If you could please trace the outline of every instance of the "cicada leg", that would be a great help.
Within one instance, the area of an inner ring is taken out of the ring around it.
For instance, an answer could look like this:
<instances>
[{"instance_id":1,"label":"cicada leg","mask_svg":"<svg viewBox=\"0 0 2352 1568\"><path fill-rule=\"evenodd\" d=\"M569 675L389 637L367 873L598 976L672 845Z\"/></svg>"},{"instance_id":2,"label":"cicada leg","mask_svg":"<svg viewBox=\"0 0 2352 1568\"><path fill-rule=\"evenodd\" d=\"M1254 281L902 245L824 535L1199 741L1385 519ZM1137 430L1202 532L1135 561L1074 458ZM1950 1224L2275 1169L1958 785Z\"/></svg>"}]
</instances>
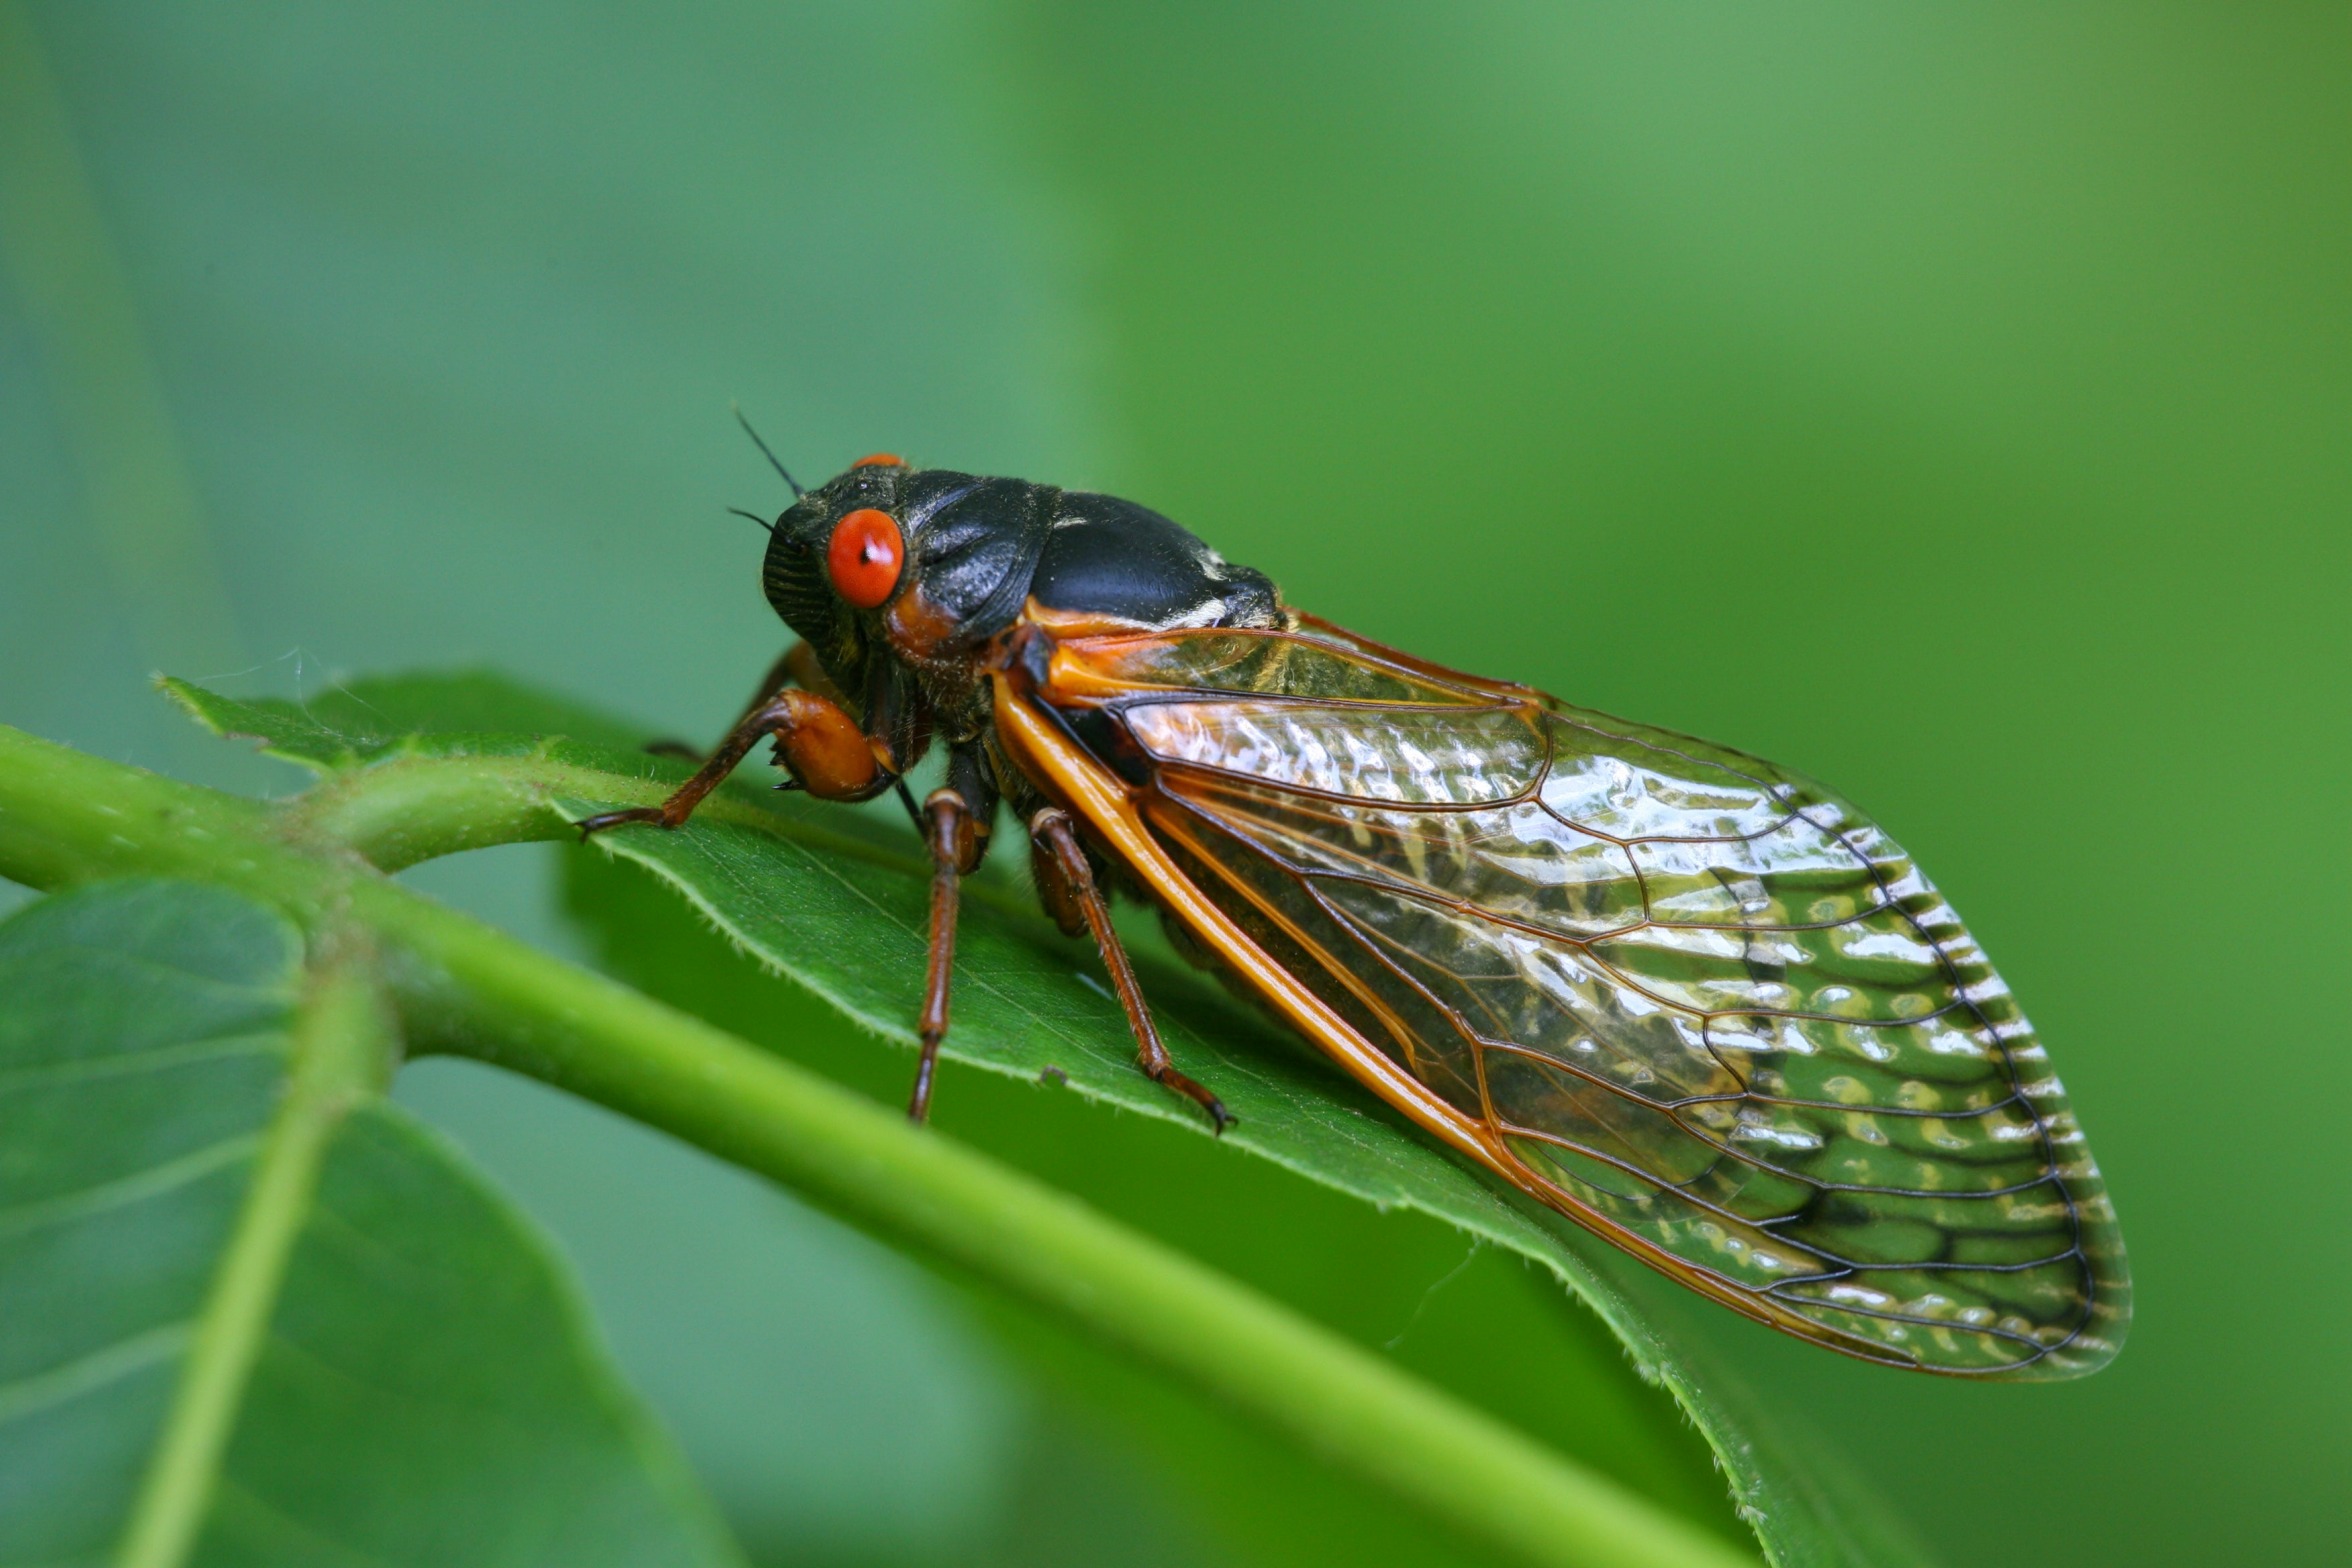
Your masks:
<instances>
[{"instance_id":1,"label":"cicada leg","mask_svg":"<svg viewBox=\"0 0 2352 1568\"><path fill-rule=\"evenodd\" d=\"M961 878L976 870L987 852L989 833L999 799L998 787L979 747L963 744L950 752L945 784L924 800L918 819L932 861L933 874L925 999L919 1023L920 1056L908 1108L909 1119L920 1123L927 1118L937 1056L947 1030Z\"/></svg>"},{"instance_id":2,"label":"cicada leg","mask_svg":"<svg viewBox=\"0 0 2352 1568\"><path fill-rule=\"evenodd\" d=\"M820 799L845 800L867 799L888 781L873 748L857 723L838 704L807 690L782 689L753 706L700 769L659 806L634 808L595 815L576 823L584 839L597 832L628 823L649 823L672 829L679 827L763 738L773 735L794 778Z\"/></svg>"},{"instance_id":3,"label":"cicada leg","mask_svg":"<svg viewBox=\"0 0 2352 1568\"><path fill-rule=\"evenodd\" d=\"M948 1026L953 959L960 894L961 860L970 836L970 818L964 801L951 790L942 788L926 799L923 809L933 870L925 999L919 1023L920 1054L908 1106L908 1118L919 1123L927 1119L937 1055Z\"/></svg>"},{"instance_id":4,"label":"cicada leg","mask_svg":"<svg viewBox=\"0 0 2352 1568\"><path fill-rule=\"evenodd\" d=\"M1066 912L1074 905L1094 938L1137 1041L1140 1067L1149 1078L1197 1103L1210 1118L1218 1135L1237 1120L1207 1088L1177 1070L1162 1043L1129 959L1111 923L1108 908L1066 812L1050 806L1039 811L1029 823L1033 846L1043 850L1032 861L1041 871L1040 892L1049 910L1066 925Z\"/></svg>"}]
</instances>

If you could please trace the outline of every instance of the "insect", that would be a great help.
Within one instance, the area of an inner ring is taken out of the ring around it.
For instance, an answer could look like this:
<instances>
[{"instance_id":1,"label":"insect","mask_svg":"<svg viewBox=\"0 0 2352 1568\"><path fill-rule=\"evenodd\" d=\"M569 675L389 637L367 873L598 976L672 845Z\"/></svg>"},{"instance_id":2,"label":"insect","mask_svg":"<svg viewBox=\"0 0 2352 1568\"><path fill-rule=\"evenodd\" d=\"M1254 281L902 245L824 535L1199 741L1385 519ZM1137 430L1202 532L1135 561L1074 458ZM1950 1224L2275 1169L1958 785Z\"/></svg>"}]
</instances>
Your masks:
<instances>
[{"instance_id":1,"label":"insect","mask_svg":"<svg viewBox=\"0 0 2352 1568\"><path fill-rule=\"evenodd\" d=\"M2100 1177L2034 1032L1949 905L1878 826L1818 784L1752 756L1412 658L1289 607L1264 575L1226 560L1164 515L1106 495L928 468L876 454L796 499L769 527L763 587L798 641L711 758L663 804L588 817L582 836L636 822L675 828L765 738L797 787L838 802L902 793L934 865L927 981L910 1115L924 1117L949 1009L959 883L987 855L1000 801L1024 824L1041 903L1067 934L1092 936L1133 1029L1143 1071L1224 1127L1232 1120L1212 1089L1174 1067L1108 915L1110 888L1155 902L1185 949L1238 979L1355 1078L1457 1154L1714 1301L1811 1342L1877 1362L1967 1376L2070 1377L2111 1359L2128 1324L2129 1282L2119 1233ZM917 806L900 780L936 744L946 751L945 781Z\"/></svg>"}]
</instances>

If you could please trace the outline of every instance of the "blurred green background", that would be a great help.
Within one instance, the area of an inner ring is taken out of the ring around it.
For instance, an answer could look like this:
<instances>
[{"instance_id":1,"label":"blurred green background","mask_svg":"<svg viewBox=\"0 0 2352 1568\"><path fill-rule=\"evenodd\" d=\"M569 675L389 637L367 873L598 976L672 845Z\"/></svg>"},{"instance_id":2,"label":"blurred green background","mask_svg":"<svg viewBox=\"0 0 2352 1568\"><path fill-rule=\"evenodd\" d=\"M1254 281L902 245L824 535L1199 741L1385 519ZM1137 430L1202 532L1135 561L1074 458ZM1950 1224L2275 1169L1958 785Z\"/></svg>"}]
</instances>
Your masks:
<instances>
[{"instance_id":1,"label":"blurred green background","mask_svg":"<svg viewBox=\"0 0 2352 1568\"><path fill-rule=\"evenodd\" d=\"M2049 1040L2116 1194L2139 1283L2133 1342L2111 1371L2069 1386L1964 1386L1853 1365L1714 1314L1728 1356L1862 1465L1948 1561L2339 1561L2347 1525L2344 1175L2308 1118L2348 1097L2338 911L2346 878L2352 490L2352 13L2339 6L1873 6L782 4L0 4L0 722L238 788L290 788L290 774L196 736L145 688L154 667L290 695L345 672L483 660L688 736L713 732L781 642L756 587L757 534L718 508L775 505L775 483L726 416L736 399L808 478L866 451L1120 491L1167 510L1322 614L1430 656L1750 748L1827 778L1890 824L1964 910ZM545 1220L583 1271L615 1347L761 1557L774 1561L1422 1561L1450 1550L1380 1515L1215 1415L1062 1346L768 1190L538 1091L435 1065L403 1085ZM1408 1228L1364 1276L1372 1316L1401 1301L1422 1368L1542 1429L1511 1322L1542 1309L1515 1265L1487 1255L1443 1288L1460 1244ZM1216 1214L1234 1266L1313 1273L1375 1232L1284 1177ZM424 869L417 882L561 948L551 855L532 848ZM1304 1500L1240 1513L1249 1468Z\"/></svg>"}]
</instances>

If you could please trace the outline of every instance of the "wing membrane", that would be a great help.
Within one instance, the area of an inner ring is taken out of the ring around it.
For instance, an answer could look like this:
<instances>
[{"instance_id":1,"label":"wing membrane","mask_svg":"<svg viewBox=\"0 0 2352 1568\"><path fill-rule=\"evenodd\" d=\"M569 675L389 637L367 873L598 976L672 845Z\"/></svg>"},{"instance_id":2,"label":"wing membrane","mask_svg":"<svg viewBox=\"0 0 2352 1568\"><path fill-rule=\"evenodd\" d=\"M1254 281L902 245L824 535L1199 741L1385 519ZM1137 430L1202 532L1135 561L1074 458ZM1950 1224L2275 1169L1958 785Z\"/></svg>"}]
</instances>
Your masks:
<instances>
[{"instance_id":1,"label":"wing membrane","mask_svg":"<svg viewBox=\"0 0 2352 1568\"><path fill-rule=\"evenodd\" d=\"M1559 1209L1719 1299L1847 1352L1959 1374L2065 1376L2110 1358L2128 1321L2127 1269L2104 1188L2033 1030L1947 902L1875 823L1813 782L1742 753L1576 708L1522 688L1457 676L1313 623L1296 632L1203 631L1074 640L1058 645L1042 699L1110 716L1130 764L1145 758L1143 817L1174 860L1235 923L1481 1133L1499 1169Z\"/></svg>"}]
</instances>

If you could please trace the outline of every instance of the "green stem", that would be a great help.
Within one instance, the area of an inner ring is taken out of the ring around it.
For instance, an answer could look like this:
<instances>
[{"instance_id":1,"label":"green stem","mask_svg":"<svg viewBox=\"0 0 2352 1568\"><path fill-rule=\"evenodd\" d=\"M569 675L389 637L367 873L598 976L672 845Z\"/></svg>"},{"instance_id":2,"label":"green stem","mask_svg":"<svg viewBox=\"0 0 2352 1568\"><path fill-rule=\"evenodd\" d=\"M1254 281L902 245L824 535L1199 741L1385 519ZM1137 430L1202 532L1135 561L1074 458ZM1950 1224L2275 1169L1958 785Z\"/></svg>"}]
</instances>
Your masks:
<instances>
[{"instance_id":1,"label":"green stem","mask_svg":"<svg viewBox=\"0 0 2352 1568\"><path fill-rule=\"evenodd\" d=\"M547 810L549 801L562 797L647 805L658 804L675 786L662 780L632 777L543 757L398 757L328 775L310 791L285 806L282 819L287 837L355 853L380 871L396 871L446 855L507 843L568 839L575 835ZM777 816L721 791L704 800L696 818L775 830Z\"/></svg>"},{"instance_id":2,"label":"green stem","mask_svg":"<svg viewBox=\"0 0 2352 1568\"><path fill-rule=\"evenodd\" d=\"M387 1081L391 1034L361 941L351 940L316 971L296 1023L294 1057L287 1090L263 1142L252 1181L200 1318L158 1445L135 1500L116 1562L118 1568L175 1568L188 1559L212 1499L215 1481L249 1377L274 1312L283 1274L307 1215L327 1146L347 1111Z\"/></svg>"},{"instance_id":3,"label":"green stem","mask_svg":"<svg viewBox=\"0 0 2352 1568\"><path fill-rule=\"evenodd\" d=\"M1054 1190L695 1019L545 955L405 890L353 859L300 848L263 809L85 757L0 728L0 873L43 886L132 870L202 876L269 897L316 923L327 910L346 914L378 935L412 1039L468 1053L572 1090L785 1184L848 1219L954 1264L1207 1391L1523 1562L1563 1565L1724 1565L1748 1561L1720 1541L1284 1308Z\"/></svg>"},{"instance_id":4,"label":"green stem","mask_svg":"<svg viewBox=\"0 0 2352 1568\"><path fill-rule=\"evenodd\" d=\"M540 758L419 758L399 758L331 774L288 807L287 821L295 837L351 850L382 871L396 871L445 855L507 843L561 838L567 831L544 807L551 792L567 789L610 792L626 784L631 803L655 804L667 791L667 786Z\"/></svg>"}]
</instances>

